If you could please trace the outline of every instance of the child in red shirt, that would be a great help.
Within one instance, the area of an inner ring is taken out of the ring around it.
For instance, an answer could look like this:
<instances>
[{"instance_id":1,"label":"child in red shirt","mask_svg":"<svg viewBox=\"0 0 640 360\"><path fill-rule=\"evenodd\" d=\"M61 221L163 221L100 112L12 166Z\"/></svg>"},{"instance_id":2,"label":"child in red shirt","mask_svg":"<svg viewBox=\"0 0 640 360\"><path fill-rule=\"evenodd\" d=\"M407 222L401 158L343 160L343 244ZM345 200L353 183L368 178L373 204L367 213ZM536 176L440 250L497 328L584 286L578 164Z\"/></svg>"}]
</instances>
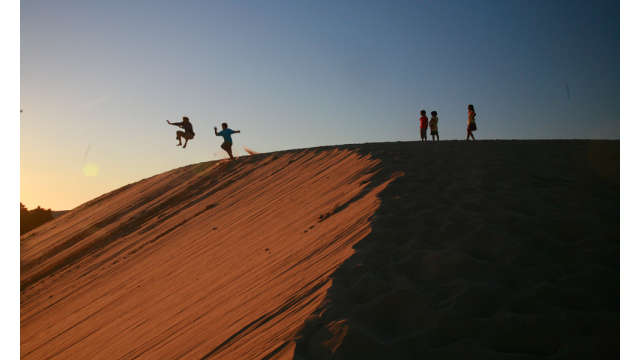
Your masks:
<instances>
[{"instance_id":1,"label":"child in red shirt","mask_svg":"<svg viewBox=\"0 0 640 360\"><path fill-rule=\"evenodd\" d=\"M421 114L420 119L420 131L421 141L427 141L428 139L426 135L426 133L428 126L428 119L426 115L426 111L421 109L420 114Z\"/></svg>"}]
</instances>

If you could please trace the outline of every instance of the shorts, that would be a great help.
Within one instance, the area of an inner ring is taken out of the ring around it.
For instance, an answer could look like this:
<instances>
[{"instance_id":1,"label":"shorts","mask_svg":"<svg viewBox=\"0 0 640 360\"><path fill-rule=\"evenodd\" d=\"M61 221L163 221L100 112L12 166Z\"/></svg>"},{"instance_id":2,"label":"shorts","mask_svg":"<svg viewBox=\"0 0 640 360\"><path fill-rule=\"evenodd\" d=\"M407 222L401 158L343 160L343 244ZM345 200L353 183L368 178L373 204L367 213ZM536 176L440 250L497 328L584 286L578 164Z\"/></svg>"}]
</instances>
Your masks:
<instances>
[{"instance_id":1,"label":"shorts","mask_svg":"<svg viewBox=\"0 0 640 360\"><path fill-rule=\"evenodd\" d=\"M431 130L431 135L438 135L439 137L438 131L436 130Z\"/></svg>"},{"instance_id":2,"label":"shorts","mask_svg":"<svg viewBox=\"0 0 640 360\"><path fill-rule=\"evenodd\" d=\"M421 138L426 138L426 133L427 129L425 128L421 128L420 130L420 134Z\"/></svg>"},{"instance_id":3,"label":"shorts","mask_svg":"<svg viewBox=\"0 0 640 360\"><path fill-rule=\"evenodd\" d=\"M477 130L477 126L476 126L475 122L473 122L469 124L467 128L467 131L475 131Z\"/></svg>"},{"instance_id":4,"label":"shorts","mask_svg":"<svg viewBox=\"0 0 640 360\"><path fill-rule=\"evenodd\" d=\"M222 143L221 148L226 151L230 151L232 146L232 143L228 142L226 142L226 141Z\"/></svg>"},{"instance_id":5,"label":"shorts","mask_svg":"<svg viewBox=\"0 0 640 360\"><path fill-rule=\"evenodd\" d=\"M177 139L181 138L179 137L181 136L188 140L193 139L195 134L194 133L190 133L182 131L177 131Z\"/></svg>"}]
</instances>

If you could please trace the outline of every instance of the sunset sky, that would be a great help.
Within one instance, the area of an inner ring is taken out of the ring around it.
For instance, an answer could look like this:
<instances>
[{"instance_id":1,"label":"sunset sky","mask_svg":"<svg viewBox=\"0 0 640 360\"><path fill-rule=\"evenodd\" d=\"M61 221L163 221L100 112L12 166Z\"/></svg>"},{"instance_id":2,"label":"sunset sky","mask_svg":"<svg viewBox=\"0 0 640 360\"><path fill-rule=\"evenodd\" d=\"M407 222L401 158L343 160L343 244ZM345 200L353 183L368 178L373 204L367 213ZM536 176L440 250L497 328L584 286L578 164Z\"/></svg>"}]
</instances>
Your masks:
<instances>
[{"instance_id":1,"label":"sunset sky","mask_svg":"<svg viewBox=\"0 0 640 360\"><path fill-rule=\"evenodd\" d=\"M477 106L478 139L620 138L619 86L619 4L615 1L514 1L156 1L21 1L21 54L20 199L29 209L38 205L56 210L69 209L120 186L181 166L222 157L221 138L213 136L213 126L225 121L243 133L234 135L235 151L243 155L242 145L259 152L345 143L418 140L418 110L439 111L441 140L464 139L467 103ZM183 115L191 117L197 137L184 149L175 147L175 127L168 126L164 120L176 121Z\"/></svg>"}]
</instances>

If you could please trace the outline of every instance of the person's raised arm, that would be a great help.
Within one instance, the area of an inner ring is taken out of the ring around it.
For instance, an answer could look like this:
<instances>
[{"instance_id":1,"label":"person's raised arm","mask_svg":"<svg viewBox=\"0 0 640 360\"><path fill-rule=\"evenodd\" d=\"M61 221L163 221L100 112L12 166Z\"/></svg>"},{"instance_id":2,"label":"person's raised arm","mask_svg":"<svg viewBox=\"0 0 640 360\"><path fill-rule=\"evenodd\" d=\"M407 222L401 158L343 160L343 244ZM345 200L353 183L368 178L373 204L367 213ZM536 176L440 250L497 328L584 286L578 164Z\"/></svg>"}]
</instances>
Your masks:
<instances>
[{"instance_id":1,"label":"person's raised arm","mask_svg":"<svg viewBox=\"0 0 640 360\"><path fill-rule=\"evenodd\" d=\"M214 125L214 132L216 136L219 136L217 129L216 125L215 127Z\"/></svg>"}]
</instances>

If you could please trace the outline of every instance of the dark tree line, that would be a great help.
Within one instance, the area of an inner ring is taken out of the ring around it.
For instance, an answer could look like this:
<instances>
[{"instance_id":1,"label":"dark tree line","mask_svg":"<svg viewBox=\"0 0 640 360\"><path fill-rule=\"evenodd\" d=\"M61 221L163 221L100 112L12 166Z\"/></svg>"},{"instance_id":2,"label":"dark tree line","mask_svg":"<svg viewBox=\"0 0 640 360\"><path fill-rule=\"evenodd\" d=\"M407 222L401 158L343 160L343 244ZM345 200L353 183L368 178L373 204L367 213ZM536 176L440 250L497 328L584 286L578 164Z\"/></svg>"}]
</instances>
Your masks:
<instances>
[{"instance_id":1,"label":"dark tree line","mask_svg":"<svg viewBox=\"0 0 640 360\"><path fill-rule=\"evenodd\" d=\"M51 209L44 209L39 206L33 210L29 210L20 202L20 233L21 235L53 219L53 214Z\"/></svg>"}]
</instances>

